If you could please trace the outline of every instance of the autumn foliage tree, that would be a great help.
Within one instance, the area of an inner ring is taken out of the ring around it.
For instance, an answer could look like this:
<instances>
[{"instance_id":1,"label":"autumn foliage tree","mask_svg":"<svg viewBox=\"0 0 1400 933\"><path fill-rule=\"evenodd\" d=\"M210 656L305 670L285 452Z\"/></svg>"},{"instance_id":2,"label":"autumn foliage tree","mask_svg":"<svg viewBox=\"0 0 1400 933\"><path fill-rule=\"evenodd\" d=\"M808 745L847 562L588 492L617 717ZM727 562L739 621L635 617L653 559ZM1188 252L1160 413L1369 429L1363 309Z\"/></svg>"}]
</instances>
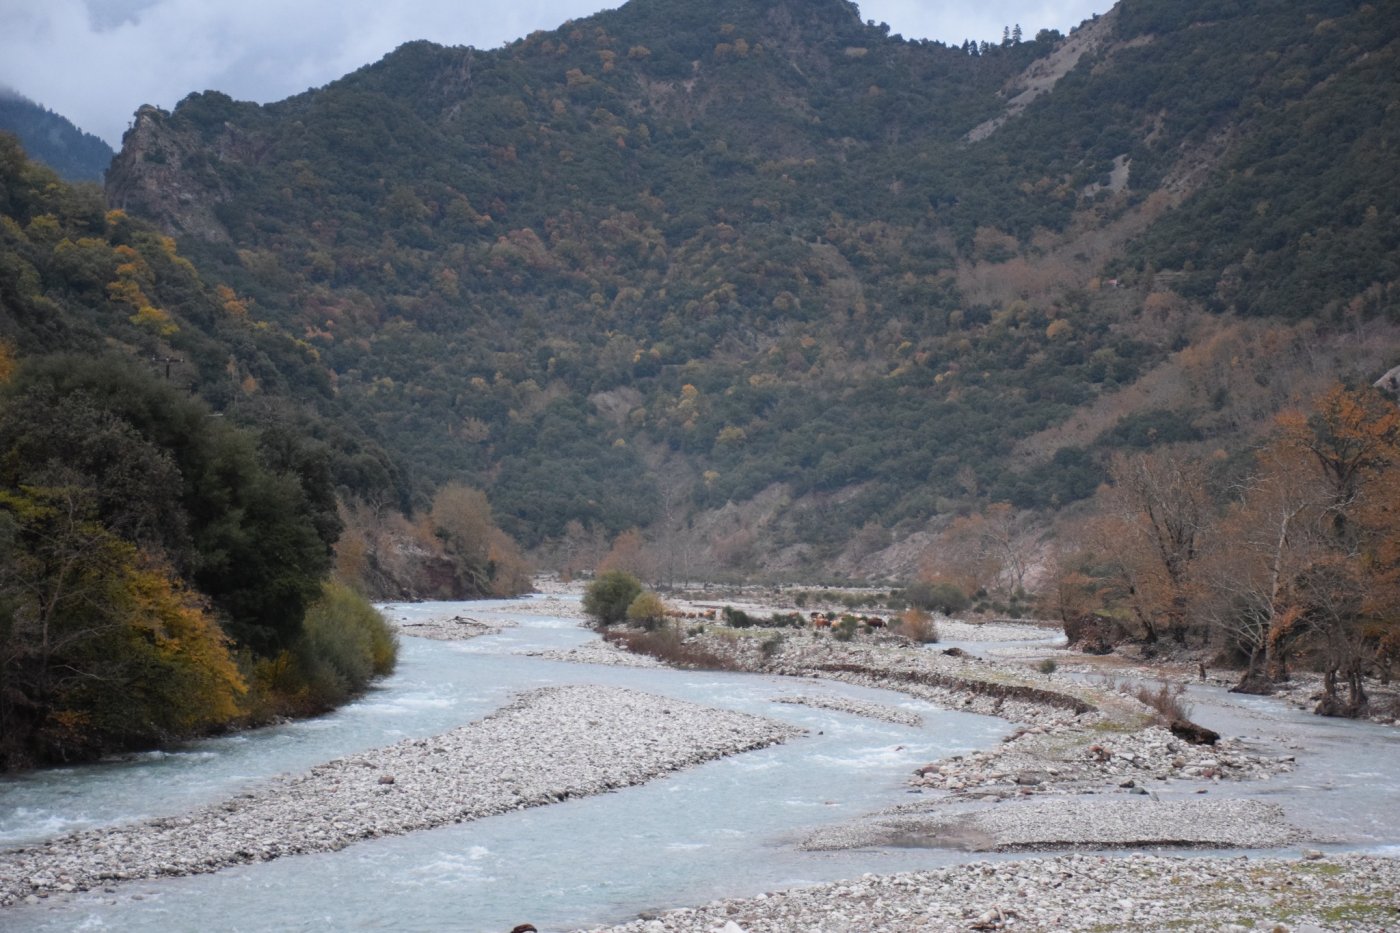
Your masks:
<instances>
[{"instance_id":1,"label":"autumn foliage tree","mask_svg":"<svg viewBox=\"0 0 1400 933\"><path fill-rule=\"evenodd\" d=\"M235 718L246 686L230 652L230 642L201 599L173 577L167 568L97 523L91 493L79 485L0 491L0 614L0 768L9 769L37 760L61 761L85 758L108 749L184 737Z\"/></svg>"},{"instance_id":2,"label":"autumn foliage tree","mask_svg":"<svg viewBox=\"0 0 1400 933\"><path fill-rule=\"evenodd\" d=\"M1367 707L1366 677L1376 674L1388 679L1400 644L1400 409L1374 390L1336 387L1321 396L1310 410L1284 413L1254 458L1253 469L1217 500L1211 496L1210 470L1201 458L1164 452L1116 458L1111 469L1113 485L1100 496L1100 512L1086 522L1077 548L1063 547L1048 602L1060 611L1068 627L1087 616L1137 620L1148 644L1168 635L1181 642L1213 632L1221 649L1238 652L1246 664L1237 690L1266 693L1304 659L1322 672L1324 689L1318 712L1334 715L1361 715Z\"/></svg>"},{"instance_id":3,"label":"autumn foliage tree","mask_svg":"<svg viewBox=\"0 0 1400 933\"><path fill-rule=\"evenodd\" d=\"M83 758L114 750L163 743L240 720L255 707L280 716L279 700L304 695L313 664L301 665L301 675L273 681L253 679L277 693L245 704L250 672L288 668L292 656L309 657L345 642L309 639L304 624L308 609L320 598L338 525L328 478L311 446L285 432L251 433L213 415L205 406L120 358L58 357L26 360L0 394L0 768Z\"/></svg>"},{"instance_id":4,"label":"autumn foliage tree","mask_svg":"<svg viewBox=\"0 0 1400 933\"><path fill-rule=\"evenodd\" d=\"M1142 628L1147 642L1154 642L1165 633L1178 643L1184 642L1191 627L1190 608L1199 588L1199 559L1215 518L1205 467L1199 458L1167 452L1115 456L1110 468L1112 486L1107 495L1106 514L1098 529L1105 565L1116 579L1124 599Z\"/></svg>"},{"instance_id":5,"label":"autumn foliage tree","mask_svg":"<svg viewBox=\"0 0 1400 933\"><path fill-rule=\"evenodd\" d=\"M1400 476L1400 412L1392 401L1372 390L1348 390L1339 386L1326 393L1308 414L1286 413L1280 417L1276 445L1282 453L1308 462L1321 506L1317 545L1296 578L1296 610L1318 646L1324 678L1324 696L1318 712L1356 716L1364 711L1368 700L1362 680L1380 656L1392 652L1400 626ZM1342 683L1348 688L1345 701L1339 696Z\"/></svg>"},{"instance_id":6,"label":"autumn foliage tree","mask_svg":"<svg viewBox=\"0 0 1400 933\"><path fill-rule=\"evenodd\" d=\"M515 542L496 525L489 502L482 491L458 483L448 483L435 494L430 517L436 536L442 541L446 554L456 567L460 596L514 595L529 589L531 568Z\"/></svg>"}]
</instances>

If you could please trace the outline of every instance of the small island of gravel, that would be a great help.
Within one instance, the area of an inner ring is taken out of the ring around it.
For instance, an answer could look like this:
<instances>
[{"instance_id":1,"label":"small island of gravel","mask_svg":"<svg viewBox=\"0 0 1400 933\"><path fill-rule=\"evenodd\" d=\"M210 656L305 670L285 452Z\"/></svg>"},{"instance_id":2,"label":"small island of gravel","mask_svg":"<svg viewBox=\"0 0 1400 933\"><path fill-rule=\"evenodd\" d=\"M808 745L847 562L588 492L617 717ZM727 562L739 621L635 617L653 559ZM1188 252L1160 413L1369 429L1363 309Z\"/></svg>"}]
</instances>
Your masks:
<instances>
[{"instance_id":1,"label":"small island of gravel","mask_svg":"<svg viewBox=\"0 0 1400 933\"><path fill-rule=\"evenodd\" d=\"M303 774L277 779L237 797L178 816L82 832L0 853L0 907L127 880L212 872L232 865L340 849L362 839L401 834L635 785L700 762L780 743L801 731L772 720L620 688L573 684L532 690L484 719L430 738L409 740L325 763Z\"/></svg>"}]
</instances>

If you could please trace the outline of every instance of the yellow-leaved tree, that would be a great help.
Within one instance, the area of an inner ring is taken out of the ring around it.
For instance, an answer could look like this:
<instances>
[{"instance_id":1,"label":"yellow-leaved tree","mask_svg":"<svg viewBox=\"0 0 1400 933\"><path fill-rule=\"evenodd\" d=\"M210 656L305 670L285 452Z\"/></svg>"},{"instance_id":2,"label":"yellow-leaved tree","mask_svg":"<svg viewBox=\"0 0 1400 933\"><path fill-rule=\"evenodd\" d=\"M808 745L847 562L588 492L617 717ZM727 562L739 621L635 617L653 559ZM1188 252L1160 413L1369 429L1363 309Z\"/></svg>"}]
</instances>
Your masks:
<instances>
[{"instance_id":1,"label":"yellow-leaved tree","mask_svg":"<svg viewBox=\"0 0 1400 933\"><path fill-rule=\"evenodd\" d=\"M0 765L12 769L36 762L80 759L111 749L147 746L194 735L238 718L245 687L221 628L206 611L201 600L182 586L162 564L92 520L92 490L73 485L0 490L0 547L9 557L0 564Z\"/></svg>"}]
</instances>

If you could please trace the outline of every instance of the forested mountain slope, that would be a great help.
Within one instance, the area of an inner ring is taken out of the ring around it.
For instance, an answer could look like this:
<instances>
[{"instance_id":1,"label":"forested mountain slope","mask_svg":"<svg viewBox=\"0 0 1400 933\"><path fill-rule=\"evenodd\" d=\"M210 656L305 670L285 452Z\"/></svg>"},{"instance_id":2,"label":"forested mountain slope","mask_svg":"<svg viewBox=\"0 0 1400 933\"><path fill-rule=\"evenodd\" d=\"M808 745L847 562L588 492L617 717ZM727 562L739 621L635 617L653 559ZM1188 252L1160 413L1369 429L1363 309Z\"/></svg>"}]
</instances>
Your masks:
<instances>
[{"instance_id":1,"label":"forested mountain slope","mask_svg":"<svg viewBox=\"0 0 1400 933\"><path fill-rule=\"evenodd\" d=\"M99 138L79 129L66 118L43 107L0 85L0 129L18 137L31 157L51 167L62 177L71 182L84 181L101 182L114 154L110 146Z\"/></svg>"},{"instance_id":2,"label":"forested mountain slope","mask_svg":"<svg viewBox=\"0 0 1400 933\"><path fill-rule=\"evenodd\" d=\"M324 88L263 107L211 93L191 95L171 113L143 107L107 179L108 204L163 225L208 276L313 354L328 396L407 461L422 491L459 478L487 489L500 521L529 545L607 537L637 525L647 529L673 569L910 569L899 543L965 509L1003 500L1023 509L1058 509L1094 492L1111 451L1181 440L1234 449L1293 395L1336 378L1374 378L1393 363L1400 229L1393 179L1400 17L1389 4L1127 0L1072 35L960 48L893 37L845 1L633 2L489 52L415 42Z\"/></svg>"}]
</instances>

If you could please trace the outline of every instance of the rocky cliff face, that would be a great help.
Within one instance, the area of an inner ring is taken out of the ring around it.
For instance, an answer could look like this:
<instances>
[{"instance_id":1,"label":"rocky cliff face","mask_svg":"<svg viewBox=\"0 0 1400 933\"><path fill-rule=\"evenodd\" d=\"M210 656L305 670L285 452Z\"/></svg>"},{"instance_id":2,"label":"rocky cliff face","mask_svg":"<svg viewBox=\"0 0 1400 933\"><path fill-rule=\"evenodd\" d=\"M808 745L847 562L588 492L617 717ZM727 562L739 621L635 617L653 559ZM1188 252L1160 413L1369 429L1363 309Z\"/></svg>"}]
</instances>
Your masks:
<instances>
[{"instance_id":1,"label":"rocky cliff face","mask_svg":"<svg viewBox=\"0 0 1400 933\"><path fill-rule=\"evenodd\" d=\"M231 238L217 216L217 207L231 196L222 173L200 169L206 166L212 154L206 142L194 134L182 133L167 125L169 113L147 104L138 110L133 127L124 135L122 148L108 171L106 188L109 206L148 218L172 234L193 236L215 242L228 242ZM226 147L215 149L221 156Z\"/></svg>"}]
</instances>

